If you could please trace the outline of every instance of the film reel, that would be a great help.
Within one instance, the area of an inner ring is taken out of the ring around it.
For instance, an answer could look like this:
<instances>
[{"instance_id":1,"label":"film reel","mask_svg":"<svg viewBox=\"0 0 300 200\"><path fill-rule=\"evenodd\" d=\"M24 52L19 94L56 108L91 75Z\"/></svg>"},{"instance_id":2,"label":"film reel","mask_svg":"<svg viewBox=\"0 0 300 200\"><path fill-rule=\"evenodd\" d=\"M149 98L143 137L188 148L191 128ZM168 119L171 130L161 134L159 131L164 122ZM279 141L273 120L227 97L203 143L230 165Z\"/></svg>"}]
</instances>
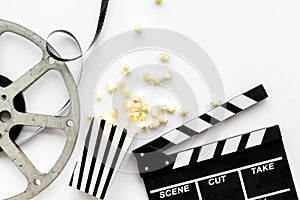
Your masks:
<instances>
[{"instance_id":1,"label":"film reel","mask_svg":"<svg viewBox=\"0 0 300 200\"><path fill-rule=\"evenodd\" d=\"M25 191L12 197L8 198L12 200L29 199L33 197L50 185L61 172L69 159L74 149L78 134L80 118L79 98L75 82L66 64L61 62L56 61L50 57L46 50L47 42L39 36L31 31L17 24L8 21L0 20L0 35L6 32L14 33L27 39L39 47L43 53L43 58L32 68L12 83L1 84L0 91L0 113L6 113L6 121L0 121L0 146L8 157L11 159L22 174L26 177L28 185ZM24 126L22 125L61 129L65 134L67 139L61 155L51 170L47 173L40 173L20 148L13 142L13 138L17 137L18 133L13 134L13 137L10 137L10 133L13 127ZM16 98L20 98L21 93L35 83L40 78L50 70L54 70L59 72L64 81L70 99L69 108L70 108L69 113L65 116L56 116L28 113L24 112L26 109L17 109L15 102Z\"/></svg>"}]
</instances>

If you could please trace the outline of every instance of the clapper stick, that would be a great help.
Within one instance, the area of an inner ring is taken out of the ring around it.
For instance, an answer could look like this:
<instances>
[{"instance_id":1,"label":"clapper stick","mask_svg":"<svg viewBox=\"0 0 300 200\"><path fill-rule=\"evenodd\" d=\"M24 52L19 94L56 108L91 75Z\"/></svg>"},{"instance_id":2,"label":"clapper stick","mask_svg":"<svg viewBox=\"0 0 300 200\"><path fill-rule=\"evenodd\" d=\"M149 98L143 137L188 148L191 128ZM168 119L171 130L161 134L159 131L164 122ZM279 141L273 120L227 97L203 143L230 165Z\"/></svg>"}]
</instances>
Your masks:
<instances>
[{"instance_id":1,"label":"clapper stick","mask_svg":"<svg viewBox=\"0 0 300 200\"><path fill-rule=\"evenodd\" d=\"M165 168L168 169L173 165L174 161L174 157L168 155L162 152L189 139L194 136L208 129L222 121L226 120L231 117L250 107L267 98L268 96L262 84L256 87L238 96L200 116L181 126L152 141L133 151L135 157L136 157L140 173L142 177L148 172L152 172L156 170ZM201 125L195 130L189 126L194 122L195 122Z\"/></svg>"}]
</instances>

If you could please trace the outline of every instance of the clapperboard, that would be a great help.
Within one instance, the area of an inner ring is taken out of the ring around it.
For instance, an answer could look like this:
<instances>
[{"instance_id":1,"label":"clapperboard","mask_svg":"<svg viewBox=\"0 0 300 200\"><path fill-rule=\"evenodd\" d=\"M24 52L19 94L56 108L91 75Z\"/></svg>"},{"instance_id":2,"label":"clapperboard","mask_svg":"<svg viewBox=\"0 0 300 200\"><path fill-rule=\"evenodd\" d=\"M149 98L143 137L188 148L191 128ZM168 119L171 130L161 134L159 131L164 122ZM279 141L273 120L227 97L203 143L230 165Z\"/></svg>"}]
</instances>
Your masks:
<instances>
[{"instance_id":1,"label":"clapperboard","mask_svg":"<svg viewBox=\"0 0 300 200\"><path fill-rule=\"evenodd\" d=\"M159 200L163 199L172 200L296 200L298 199L286 155L283 144L280 131L279 126L269 127L231 138L168 155L164 151L211 127L221 121L225 120L267 98L267 94L262 85L253 89L236 97L193 120L201 124L197 130L192 129L188 123L181 126L137 149L133 152L136 158L141 177L143 178L148 195L150 200Z\"/></svg>"}]
</instances>

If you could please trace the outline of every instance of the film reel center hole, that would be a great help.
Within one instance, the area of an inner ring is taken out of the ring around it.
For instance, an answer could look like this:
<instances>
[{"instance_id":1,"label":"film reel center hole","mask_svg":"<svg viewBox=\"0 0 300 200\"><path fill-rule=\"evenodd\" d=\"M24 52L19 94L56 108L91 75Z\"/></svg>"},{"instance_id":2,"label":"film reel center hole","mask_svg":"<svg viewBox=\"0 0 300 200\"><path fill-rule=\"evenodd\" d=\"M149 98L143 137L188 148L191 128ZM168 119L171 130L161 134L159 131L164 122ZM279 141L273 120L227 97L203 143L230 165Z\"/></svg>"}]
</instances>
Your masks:
<instances>
[{"instance_id":1,"label":"film reel center hole","mask_svg":"<svg viewBox=\"0 0 300 200\"><path fill-rule=\"evenodd\" d=\"M33 182L35 186L40 186L42 183L43 182L39 179L34 179Z\"/></svg>"},{"instance_id":2,"label":"film reel center hole","mask_svg":"<svg viewBox=\"0 0 300 200\"><path fill-rule=\"evenodd\" d=\"M7 123L11 120L11 116L10 112L6 111L1 111L0 114L0 121L5 122L3 123Z\"/></svg>"}]
</instances>

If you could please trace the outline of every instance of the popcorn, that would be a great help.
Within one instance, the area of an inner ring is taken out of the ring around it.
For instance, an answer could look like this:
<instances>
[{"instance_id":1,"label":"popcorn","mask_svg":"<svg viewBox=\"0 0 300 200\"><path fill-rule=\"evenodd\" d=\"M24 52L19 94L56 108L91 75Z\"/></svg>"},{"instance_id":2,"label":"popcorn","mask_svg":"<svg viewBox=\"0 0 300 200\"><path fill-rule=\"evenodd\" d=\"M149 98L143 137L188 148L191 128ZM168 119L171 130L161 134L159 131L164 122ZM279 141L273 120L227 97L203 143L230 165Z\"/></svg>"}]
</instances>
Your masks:
<instances>
[{"instance_id":1,"label":"popcorn","mask_svg":"<svg viewBox=\"0 0 300 200\"><path fill-rule=\"evenodd\" d=\"M143 113L140 113L139 120L144 121L146 121L148 117L146 113L145 112L141 112Z\"/></svg>"},{"instance_id":2,"label":"popcorn","mask_svg":"<svg viewBox=\"0 0 300 200\"><path fill-rule=\"evenodd\" d=\"M179 112L181 112L179 113L183 116L186 116L188 113L188 111L184 108L181 107Z\"/></svg>"},{"instance_id":3,"label":"popcorn","mask_svg":"<svg viewBox=\"0 0 300 200\"><path fill-rule=\"evenodd\" d=\"M141 32L143 28L141 26L137 25L134 27L134 30L139 33L141 33Z\"/></svg>"},{"instance_id":4,"label":"popcorn","mask_svg":"<svg viewBox=\"0 0 300 200\"><path fill-rule=\"evenodd\" d=\"M132 99L133 104L134 103L138 103L142 102L142 97L138 94L134 94L133 98Z\"/></svg>"},{"instance_id":5,"label":"popcorn","mask_svg":"<svg viewBox=\"0 0 300 200\"><path fill-rule=\"evenodd\" d=\"M108 84L107 83L106 88L109 93L112 93L116 91L116 86L113 86Z\"/></svg>"},{"instance_id":6,"label":"popcorn","mask_svg":"<svg viewBox=\"0 0 300 200\"><path fill-rule=\"evenodd\" d=\"M117 87L121 89L124 89L126 86L126 81L122 81L120 82L121 81L117 82Z\"/></svg>"},{"instance_id":7,"label":"popcorn","mask_svg":"<svg viewBox=\"0 0 300 200\"><path fill-rule=\"evenodd\" d=\"M175 106L173 107L167 107L166 111L169 113L174 113L176 111L176 107Z\"/></svg>"},{"instance_id":8,"label":"popcorn","mask_svg":"<svg viewBox=\"0 0 300 200\"><path fill-rule=\"evenodd\" d=\"M167 62L169 60L170 56L171 55L167 52L163 52L160 54L160 58L163 62Z\"/></svg>"},{"instance_id":9,"label":"popcorn","mask_svg":"<svg viewBox=\"0 0 300 200\"><path fill-rule=\"evenodd\" d=\"M126 64L123 68L123 71L125 75L131 72L131 67L127 65Z\"/></svg>"},{"instance_id":10,"label":"popcorn","mask_svg":"<svg viewBox=\"0 0 300 200\"><path fill-rule=\"evenodd\" d=\"M142 122L140 126L141 130L144 131L148 130L149 125L148 124L147 122Z\"/></svg>"},{"instance_id":11,"label":"popcorn","mask_svg":"<svg viewBox=\"0 0 300 200\"><path fill-rule=\"evenodd\" d=\"M97 100L101 100L102 98L102 94L98 92L96 94L96 98Z\"/></svg>"},{"instance_id":12,"label":"popcorn","mask_svg":"<svg viewBox=\"0 0 300 200\"><path fill-rule=\"evenodd\" d=\"M104 119L104 116L102 115L97 116L101 119Z\"/></svg>"},{"instance_id":13,"label":"popcorn","mask_svg":"<svg viewBox=\"0 0 300 200\"><path fill-rule=\"evenodd\" d=\"M170 113L174 113L176 111L176 107L175 106L171 107L169 107L165 104L166 105L162 105L160 108L161 111Z\"/></svg>"},{"instance_id":14,"label":"popcorn","mask_svg":"<svg viewBox=\"0 0 300 200\"><path fill-rule=\"evenodd\" d=\"M88 114L87 117L87 119L91 121L92 119L93 121L94 116L92 114Z\"/></svg>"},{"instance_id":15,"label":"popcorn","mask_svg":"<svg viewBox=\"0 0 300 200\"><path fill-rule=\"evenodd\" d=\"M166 80L170 80L173 76L173 75L172 71L168 70L168 74L165 76L162 77Z\"/></svg>"},{"instance_id":16,"label":"popcorn","mask_svg":"<svg viewBox=\"0 0 300 200\"><path fill-rule=\"evenodd\" d=\"M150 126L148 126L152 129L156 129L155 128L159 127L160 123L157 119L153 119L151 122Z\"/></svg>"},{"instance_id":17,"label":"popcorn","mask_svg":"<svg viewBox=\"0 0 300 200\"><path fill-rule=\"evenodd\" d=\"M137 112L133 112L135 113L130 113L128 117L130 118L128 119L131 119L133 121L138 121L139 113Z\"/></svg>"},{"instance_id":18,"label":"popcorn","mask_svg":"<svg viewBox=\"0 0 300 200\"><path fill-rule=\"evenodd\" d=\"M152 118L157 119L158 119L159 115L159 114L158 110L152 110L150 114L151 114Z\"/></svg>"},{"instance_id":19,"label":"popcorn","mask_svg":"<svg viewBox=\"0 0 300 200\"><path fill-rule=\"evenodd\" d=\"M142 107L141 103L133 103L131 107L134 112L136 112L140 111Z\"/></svg>"},{"instance_id":20,"label":"popcorn","mask_svg":"<svg viewBox=\"0 0 300 200\"><path fill-rule=\"evenodd\" d=\"M147 114L150 110L150 105L146 103L142 104L142 111L147 112Z\"/></svg>"},{"instance_id":21,"label":"popcorn","mask_svg":"<svg viewBox=\"0 0 300 200\"><path fill-rule=\"evenodd\" d=\"M160 77L154 77L153 79L153 83L156 84L157 84L161 83L163 79Z\"/></svg>"},{"instance_id":22,"label":"popcorn","mask_svg":"<svg viewBox=\"0 0 300 200\"><path fill-rule=\"evenodd\" d=\"M158 120L161 124L165 124L168 123L168 119L166 117L165 119L159 118Z\"/></svg>"},{"instance_id":23,"label":"popcorn","mask_svg":"<svg viewBox=\"0 0 300 200\"><path fill-rule=\"evenodd\" d=\"M152 78L150 74L148 73L144 73L143 76L143 78L147 81L151 80Z\"/></svg>"},{"instance_id":24,"label":"popcorn","mask_svg":"<svg viewBox=\"0 0 300 200\"><path fill-rule=\"evenodd\" d=\"M155 84L160 84L162 82L169 80L173 77L173 74L171 70L168 70L167 74L162 76L153 76L149 73L145 73L143 74L144 80L151 82Z\"/></svg>"},{"instance_id":25,"label":"popcorn","mask_svg":"<svg viewBox=\"0 0 300 200\"><path fill-rule=\"evenodd\" d=\"M117 116L118 118L119 112L117 108L116 109L115 107L111 113L110 112L110 117L116 118Z\"/></svg>"},{"instance_id":26,"label":"popcorn","mask_svg":"<svg viewBox=\"0 0 300 200\"><path fill-rule=\"evenodd\" d=\"M220 106L222 103L222 101L220 100L217 101L213 99L211 99L210 104L214 106L215 107Z\"/></svg>"},{"instance_id":27,"label":"popcorn","mask_svg":"<svg viewBox=\"0 0 300 200\"><path fill-rule=\"evenodd\" d=\"M124 89L123 91L122 89L122 94L124 98L129 98L129 97L131 93L129 90Z\"/></svg>"},{"instance_id":28,"label":"popcorn","mask_svg":"<svg viewBox=\"0 0 300 200\"><path fill-rule=\"evenodd\" d=\"M164 105L160 106L160 110L165 112L166 110L167 112L167 107L165 103Z\"/></svg>"}]
</instances>

